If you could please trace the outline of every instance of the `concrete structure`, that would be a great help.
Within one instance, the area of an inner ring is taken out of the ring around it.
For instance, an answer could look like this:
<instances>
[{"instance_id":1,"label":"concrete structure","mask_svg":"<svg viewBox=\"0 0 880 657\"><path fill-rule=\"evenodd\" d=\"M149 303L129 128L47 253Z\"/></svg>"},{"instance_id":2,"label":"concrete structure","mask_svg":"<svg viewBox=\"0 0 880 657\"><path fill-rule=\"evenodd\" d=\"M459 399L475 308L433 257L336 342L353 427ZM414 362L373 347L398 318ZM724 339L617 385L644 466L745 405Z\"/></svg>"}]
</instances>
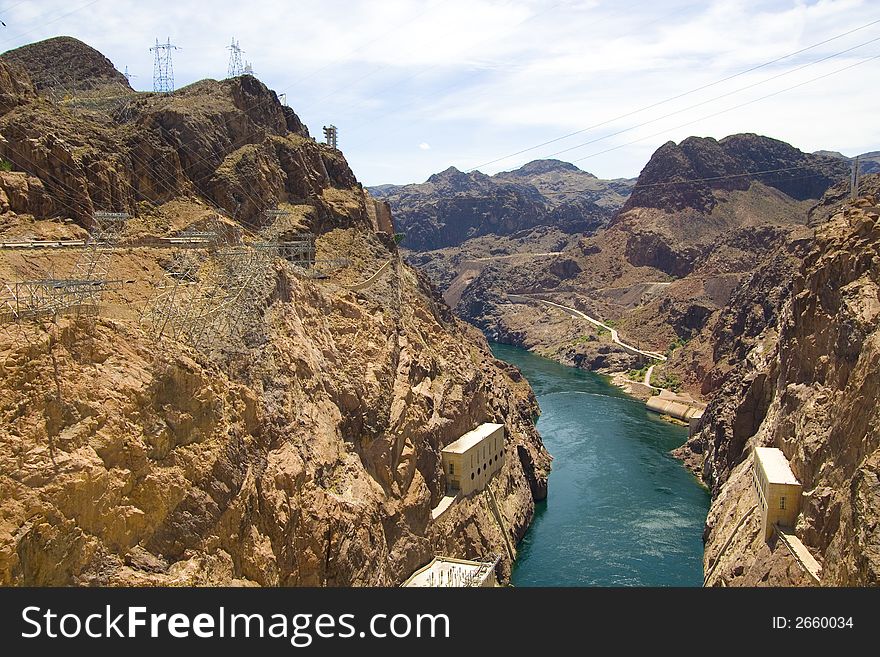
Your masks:
<instances>
[{"instance_id":1,"label":"concrete structure","mask_svg":"<svg viewBox=\"0 0 880 657\"><path fill-rule=\"evenodd\" d=\"M664 398L660 396L652 396L646 401L646 409L687 422L694 418L702 417L703 409L675 400Z\"/></svg>"},{"instance_id":2,"label":"concrete structure","mask_svg":"<svg viewBox=\"0 0 880 657\"><path fill-rule=\"evenodd\" d=\"M784 454L777 448L756 447L754 451L753 482L758 499L758 506L762 516L762 525L765 541L773 535L776 524L785 527L794 527L799 512L802 486L794 475Z\"/></svg>"},{"instance_id":3,"label":"concrete structure","mask_svg":"<svg viewBox=\"0 0 880 657\"><path fill-rule=\"evenodd\" d=\"M504 426L500 424L485 423L465 434L442 450L442 462L448 490L452 493L459 492L464 495L484 489L494 473L500 469L504 461L504 441L505 437Z\"/></svg>"},{"instance_id":4,"label":"concrete structure","mask_svg":"<svg viewBox=\"0 0 880 657\"><path fill-rule=\"evenodd\" d=\"M332 125L323 127L323 132L325 136L325 142L332 148L337 149L338 135L338 131L335 125Z\"/></svg>"},{"instance_id":5,"label":"concrete structure","mask_svg":"<svg viewBox=\"0 0 880 657\"><path fill-rule=\"evenodd\" d=\"M499 586L495 573L495 569L500 559L498 555L481 562L438 556L429 563L416 571L403 583L402 587L485 587L489 588Z\"/></svg>"}]
</instances>

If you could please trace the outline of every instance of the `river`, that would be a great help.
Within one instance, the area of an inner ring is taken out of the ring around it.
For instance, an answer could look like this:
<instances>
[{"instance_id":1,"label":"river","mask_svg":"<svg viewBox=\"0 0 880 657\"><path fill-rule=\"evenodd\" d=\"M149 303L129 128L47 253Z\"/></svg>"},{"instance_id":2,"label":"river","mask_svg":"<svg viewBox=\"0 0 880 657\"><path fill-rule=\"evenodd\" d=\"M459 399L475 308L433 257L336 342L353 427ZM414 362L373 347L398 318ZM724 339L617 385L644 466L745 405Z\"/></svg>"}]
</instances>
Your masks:
<instances>
[{"instance_id":1,"label":"river","mask_svg":"<svg viewBox=\"0 0 880 657\"><path fill-rule=\"evenodd\" d=\"M689 472L667 452L686 441L686 429L668 423L646 410L643 403L628 397L601 376L558 364L515 347L493 344L496 357L518 366L531 384L543 412L537 426L547 448L554 458L547 500L538 504L534 521L519 547L519 555L511 577L514 586L698 586L702 585L702 532L709 504L709 494Z\"/></svg>"}]
</instances>

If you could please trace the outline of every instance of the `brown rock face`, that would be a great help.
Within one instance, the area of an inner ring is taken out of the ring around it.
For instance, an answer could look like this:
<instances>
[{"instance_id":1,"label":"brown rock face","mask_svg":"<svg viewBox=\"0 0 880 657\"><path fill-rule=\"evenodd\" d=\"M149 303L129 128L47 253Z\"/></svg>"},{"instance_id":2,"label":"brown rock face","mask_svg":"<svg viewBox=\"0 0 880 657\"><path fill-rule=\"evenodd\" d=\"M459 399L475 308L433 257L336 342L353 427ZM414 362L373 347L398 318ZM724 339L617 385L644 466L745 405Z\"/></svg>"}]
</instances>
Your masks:
<instances>
[{"instance_id":1,"label":"brown rock face","mask_svg":"<svg viewBox=\"0 0 880 657\"><path fill-rule=\"evenodd\" d=\"M72 49L74 57L86 63L68 71L78 81L65 99L52 103L28 93L32 79L42 81L44 48L40 43L5 54L0 61L0 99L7 111L0 119L0 156L11 162L14 168L40 179L48 193L55 199L54 213L71 218L87 227L95 210L137 211L138 202L163 203L180 196L198 194L211 200L235 218L254 226L261 224L263 211L279 201L314 205L316 228L339 226L339 214L322 195L327 186L349 188L358 184L342 155L311 140L305 127L290 108L282 106L274 93L250 75L222 81L203 80L169 95L136 94L127 86L104 93L102 85L114 80L112 65L84 53L84 49L104 58L74 39L50 40L52 48ZM40 217L46 206L20 210ZM38 82L37 87L49 94L53 88Z\"/></svg>"},{"instance_id":2,"label":"brown rock face","mask_svg":"<svg viewBox=\"0 0 880 657\"><path fill-rule=\"evenodd\" d=\"M502 578L509 576L516 543L532 520L535 499L545 496L550 460L533 425L538 405L518 371L494 360L480 333L458 321L422 275L404 264L390 235L391 218L358 184L341 153L315 143L294 116L259 81L245 77L221 82L205 81L169 96L134 95L124 109L83 109L32 96L0 117L0 153L19 170L0 173L0 231L26 235L81 236L83 231L58 220L58 215L86 222L93 208L131 211L125 235L160 237L214 218L212 200L251 228L267 221L263 210L285 202L291 215L271 228L277 234L308 229L315 233L319 259L346 258L327 278L311 277L279 257L253 275L239 334L215 332L212 350L198 350L142 326L137 315L154 283L178 267L181 251L132 245L116 251L108 263L109 275L127 281L123 289L105 293L98 318L68 316L0 326L0 585L396 585L437 553L473 558L503 553ZM441 448L484 421L504 423L507 432L505 465L491 482L492 511L487 490L458 501L436 522L430 513L445 494ZM0 253L3 280L27 280L69 270L77 256L70 250ZM188 252L211 266L229 254Z\"/></svg>"},{"instance_id":3,"label":"brown rock face","mask_svg":"<svg viewBox=\"0 0 880 657\"><path fill-rule=\"evenodd\" d=\"M622 212L638 207L655 208L677 211L689 208L704 212L710 211L717 202L714 190L747 190L752 182L759 181L797 200L820 198L825 190L847 174L847 165L839 159L824 155L804 153L784 142L753 134L737 134L718 141L711 138L690 137L679 144L668 142L655 153L643 170Z\"/></svg>"},{"instance_id":4,"label":"brown rock face","mask_svg":"<svg viewBox=\"0 0 880 657\"><path fill-rule=\"evenodd\" d=\"M7 62L0 58L0 115L1 115L19 105L34 99L36 94L30 79L22 68L12 62Z\"/></svg>"},{"instance_id":5,"label":"brown rock face","mask_svg":"<svg viewBox=\"0 0 880 657\"><path fill-rule=\"evenodd\" d=\"M96 50L76 39L62 36L48 39L5 52L0 58L4 62L16 64L26 70L37 91L55 90L59 91L92 89L109 86L131 90L128 81L122 73L115 68L111 61Z\"/></svg>"},{"instance_id":6,"label":"brown rock face","mask_svg":"<svg viewBox=\"0 0 880 657\"><path fill-rule=\"evenodd\" d=\"M732 548L719 551L754 500L748 451L753 445L773 445L783 449L805 491L797 533L823 566L822 585L861 586L878 584L880 535L875 531L880 511L877 483L880 454L880 418L876 401L880 392L880 214L875 205L880 178L866 177L866 196L854 204L848 204L818 228L815 242L794 276L790 291L783 295L776 325L746 347L744 373L736 393L732 377L711 407L698 440L705 457L704 471L716 495L707 527L706 564L715 570L710 583L748 584L765 582L792 585L805 584L799 569L780 571L773 564L788 559L786 548L766 545L749 522L739 529Z\"/></svg>"},{"instance_id":7,"label":"brown rock face","mask_svg":"<svg viewBox=\"0 0 880 657\"><path fill-rule=\"evenodd\" d=\"M372 194L387 201L394 212L398 227L406 235L404 244L409 250L422 251L460 245L469 239L486 235L504 236L541 226L553 227L568 233L591 233L605 224L623 203L632 184L631 180L601 180L569 163L556 160L536 160L516 170L488 176L478 171L465 173L453 167L431 176L425 183L401 186L386 185L370 188Z\"/></svg>"}]
</instances>

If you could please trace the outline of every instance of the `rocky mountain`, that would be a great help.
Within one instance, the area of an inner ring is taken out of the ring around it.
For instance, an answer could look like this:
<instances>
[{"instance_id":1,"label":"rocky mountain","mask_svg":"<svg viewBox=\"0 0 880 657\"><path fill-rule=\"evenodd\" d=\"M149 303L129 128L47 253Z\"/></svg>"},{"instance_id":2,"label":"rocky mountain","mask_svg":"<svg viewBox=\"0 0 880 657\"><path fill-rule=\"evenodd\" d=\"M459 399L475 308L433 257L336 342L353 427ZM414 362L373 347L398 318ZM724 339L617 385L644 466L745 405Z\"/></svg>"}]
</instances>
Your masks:
<instances>
[{"instance_id":1,"label":"rocky mountain","mask_svg":"<svg viewBox=\"0 0 880 657\"><path fill-rule=\"evenodd\" d=\"M80 304L59 315L8 321L20 308L4 289L0 309L0 585L397 585L435 553L474 558L496 552L504 555L499 575L508 577L516 545L532 519L535 499L545 497L550 460L533 425L537 403L518 371L494 359L481 335L454 317L424 276L404 263L376 202L358 183L341 153L311 139L295 113L251 75L222 81L205 80L170 94L94 95L112 74L95 52L82 43L55 39L0 56L0 240L85 239L98 210L129 213L113 252L100 252L111 284L96 307ZM461 499L435 520L431 512L445 494L440 455L442 447L483 421L499 421L506 427L505 464L490 484L497 507L491 512L485 493ZM0 250L0 279L9 283L68 275L85 256L80 249ZM315 236L318 264L306 269L260 246L265 239L301 232ZM71 62L63 98L45 86L46 52ZM181 249L159 240L191 232L214 234L210 244ZM190 321L204 322L199 333L186 329Z\"/></svg>"},{"instance_id":2,"label":"rocky mountain","mask_svg":"<svg viewBox=\"0 0 880 657\"><path fill-rule=\"evenodd\" d=\"M465 173L453 167L430 177L425 183L401 186L385 185L369 188L372 194L389 202L397 220L398 227L405 235L405 247L416 252L460 245L468 239L485 235L507 236L540 226L552 227L566 233L590 233L605 224L626 199L632 184L630 180L601 180L569 163L553 160L537 160L513 171L488 176L478 171Z\"/></svg>"},{"instance_id":3,"label":"rocky mountain","mask_svg":"<svg viewBox=\"0 0 880 657\"><path fill-rule=\"evenodd\" d=\"M660 147L642 171L636 184L621 214L633 208L656 208L674 210L694 209L701 212L710 212L718 202L714 191L746 190L756 181L779 190L795 200L817 199L840 178L842 170L838 158L805 153L784 142L753 134L737 134L717 141L711 138L690 137L679 144L669 142Z\"/></svg>"},{"instance_id":4,"label":"rocky mountain","mask_svg":"<svg viewBox=\"0 0 880 657\"><path fill-rule=\"evenodd\" d=\"M113 65L111 61L96 50L76 39L62 36L45 40L5 52L0 57L4 63L18 65L27 71L29 80L38 91L45 92L55 91L61 92L93 90L103 88L119 92L132 90L126 77Z\"/></svg>"},{"instance_id":5,"label":"rocky mountain","mask_svg":"<svg viewBox=\"0 0 880 657\"><path fill-rule=\"evenodd\" d=\"M713 502L707 523L705 565L710 585L808 585L812 583L780 540L763 541L751 480L753 447L774 446L783 450L804 490L796 534L822 566L821 584L833 586L866 586L880 583L880 534L878 530L880 458L880 417L876 401L880 392L880 254L880 175L866 176L863 194L856 202L843 201L828 220L821 224L801 263L792 271L756 272L743 287L739 302L730 306L743 312L758 299L768 308L751 323L752 330L719 333L716 347L736 362L703 419L700 432L681 450L713 489ZM847 189L843 184L828 195L839 198Z\"/></svg>"},{"instance_id":6,"label":"rocky mountain","mask_svg":"<svg viewBox=\"0 0 880 657\"><path fill-rule=\"evenodd\" d=\"M804 243L811 235L807 213L816 200L800 199L806 194L821 195L829 181L848 178L847 166L838 160L806 154L776 140L752 135L735 135L722 140L691 138L679 145L665 144L652 156L634 187L632 196L607 227L592 235L565 244L560 253L548 254L549 249L533 249L534 257L500 257L483 259L478 273L468 261L459 261L453 276L445 275L449 286L465 287L456 301L458 313L495 339L520 344L565 363L611 373L641 368L640 359L611 342L610 336L581 321L573 327L565 314L545 307L509 302L508 293L534 294L585 311L593 317L611 321L630 342L671 357L654 371L661 378L696 395L711 395L727 366L713 354L713 334L722 312L742 282L754 272L797 264ZM777 173L743 174L771 170Z\"/></svg>"},{"instance_id":7,"label":"rocky mountain","mask_svg":"<svg viewBox=\"0 0 880 657\"><path fill-rule=\"evenodd\" d=\"M860 169L862 174L875 173L880 172L880 151L873 151L859 155ZM846 161L851 165L854 158L848 157L839 152L835 151L820 150L813 154L827 156Z\"/></svg>"}]
</instances>

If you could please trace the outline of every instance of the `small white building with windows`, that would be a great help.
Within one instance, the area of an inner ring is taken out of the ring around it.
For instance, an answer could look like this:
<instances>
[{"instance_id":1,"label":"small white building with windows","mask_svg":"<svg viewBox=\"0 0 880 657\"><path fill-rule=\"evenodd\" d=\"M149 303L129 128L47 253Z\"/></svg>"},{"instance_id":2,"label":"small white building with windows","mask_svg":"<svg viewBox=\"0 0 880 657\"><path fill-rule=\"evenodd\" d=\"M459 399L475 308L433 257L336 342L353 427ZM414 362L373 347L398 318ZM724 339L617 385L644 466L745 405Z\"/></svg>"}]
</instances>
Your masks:
<instances>
[{"instance_id":1,"label":"small white building with windows","mask_svg":"<svg viewBox=\"0 0 880 657\"><path fill-rule=\"evenodd\" d=\"M466 495L484 489L493 475L500 469L504 461L504 450L505 432L503 424L484 423L442 449L442 461L448 492Z\"/></svg>"},{"instance_id":2,"label":"small white building with windows","mask_svg":"<svg viewBox=\"0 0 880 657\"><path fill-rule=\"evenodd\" d=\"M795 526L800 507L802 486L793 473L788 461L782 451L776 448L758 447L754 449L753 482L762 516L764 539L768 541L773 534L776 525L791 528Z\"/></svg>"}]
</instances>

